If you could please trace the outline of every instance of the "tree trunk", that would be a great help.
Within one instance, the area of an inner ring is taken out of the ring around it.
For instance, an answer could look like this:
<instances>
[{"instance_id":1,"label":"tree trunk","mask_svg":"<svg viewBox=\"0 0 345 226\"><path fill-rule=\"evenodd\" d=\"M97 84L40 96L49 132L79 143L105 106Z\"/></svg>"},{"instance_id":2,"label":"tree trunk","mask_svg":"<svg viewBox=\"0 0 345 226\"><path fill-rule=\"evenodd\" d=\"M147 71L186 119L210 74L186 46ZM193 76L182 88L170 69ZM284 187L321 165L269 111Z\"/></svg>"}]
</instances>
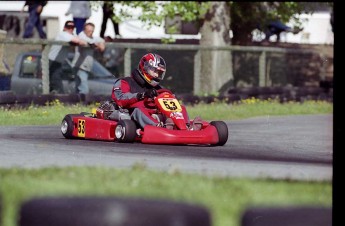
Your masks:
<instances>
[{"instance_id":1,"label":"tree trunk","mask_svg":"<svg viewBox=\"0 0 345 226\"><path fill-rule=\"evenodd\" d=\"M252 34L251 34L253 30L262 26L261 20L263 12L260 8L261 2L237 2L233 4L230 12L232 21L230 27L233 33L232 42L233 45L252 45Z\"/></svg>"},{"instance_id":2,"label":"tree trunk","mask_svg":"<svg viewBox=\"0 0 345 226\"><path fill-rule=\"evenodd\" d=\"M231 51L207 51L200 51L199 57L200 63L199 86L194 90L196 94L219 94L224 87L228 88L233 82L232 64ZM212 2L209 10L206 15L205 20L200 30L201 35L200 46L221 46L230 45L231 41L229 32L230 28L230 7L228 3L224 2Z\"/></svg>"}]
</instances>

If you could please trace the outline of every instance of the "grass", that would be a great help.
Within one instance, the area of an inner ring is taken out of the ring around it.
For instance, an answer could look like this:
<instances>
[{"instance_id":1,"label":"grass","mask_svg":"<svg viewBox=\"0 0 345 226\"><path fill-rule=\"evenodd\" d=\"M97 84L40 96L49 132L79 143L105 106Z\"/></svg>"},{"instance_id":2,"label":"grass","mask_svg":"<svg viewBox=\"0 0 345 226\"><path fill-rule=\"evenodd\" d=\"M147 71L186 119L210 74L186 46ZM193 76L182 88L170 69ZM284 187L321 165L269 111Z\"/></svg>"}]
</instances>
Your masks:
<instances>
[{"instance_id":1,"label":"grass","mask_svg":"<svg viewBox=\"0 0 345 226\"><path fill-rule=\"evenodd\" d=\"M77 167L29 169L13 168L0 168L0 199L3 213L2 226L16 226L17 215L22 202L31 198L46 196L98 196L137 197L159 199L165 199L203 205L208 208L212 217L212 226L240 226L241 215L246 208L253 206L316 206L332 207L332 182L297 181L229 178L225 177L211 177L181 173L176 171L172 172L160 172L152 171L139 164L129 169L120 169L101 167ZM254 99L248 99L231 105L221 102L206 104L201 103L193 106L186 106L191 118L199 115L206 120L236 120L251 117L270 115L315 114L332 114L334 104L322 101L306 101L302 103L292 102L281 104L277 101L271 100L266 101ZM56 101L43 107L33 105L26 109L11 109L1 108L0 113L0 125L59 125L65 114L74 113L79 113L83 111L89 112L98 104L89 106L79 105L65 105Z\"/></svg>"}]
</instances>

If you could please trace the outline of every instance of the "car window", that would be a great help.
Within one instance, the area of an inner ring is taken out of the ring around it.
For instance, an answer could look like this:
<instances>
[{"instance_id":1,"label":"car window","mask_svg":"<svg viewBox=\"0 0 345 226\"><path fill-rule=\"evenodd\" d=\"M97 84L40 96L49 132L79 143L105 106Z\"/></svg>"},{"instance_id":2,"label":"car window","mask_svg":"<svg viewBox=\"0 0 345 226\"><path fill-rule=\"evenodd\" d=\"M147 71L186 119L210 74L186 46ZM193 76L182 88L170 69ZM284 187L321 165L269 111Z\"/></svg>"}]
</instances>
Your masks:
<instances>
[{"instance_id":1,"label":"car window","mask_svg":"<svg viewBox=\"0 0 345 226\"><path fill-rule=\"evenodd\" d=\"M21 68L20 77L27 78L42 78L41 67L41 57L34 55L26 55L23 60L22 63Z\"/></svg>"}]
</instances>

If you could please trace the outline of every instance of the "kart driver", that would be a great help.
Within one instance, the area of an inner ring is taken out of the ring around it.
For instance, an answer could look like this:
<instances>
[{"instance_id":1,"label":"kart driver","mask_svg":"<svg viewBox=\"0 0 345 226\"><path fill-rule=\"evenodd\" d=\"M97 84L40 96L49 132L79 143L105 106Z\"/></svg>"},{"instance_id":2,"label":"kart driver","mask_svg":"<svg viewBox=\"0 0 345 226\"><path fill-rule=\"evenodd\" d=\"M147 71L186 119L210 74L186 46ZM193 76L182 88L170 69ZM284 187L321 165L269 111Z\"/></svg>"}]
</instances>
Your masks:
<instances>
[{"instance_id":1,"label":"kart driver","mask_svg":"<svg viewBox=\"0 0 345 226\"><path fill-rule=\"evenodd\" d=\"M171 118L166 119L163 125L164 120L159 118L156 114L152 114L152 112L144 106L144 98L153 98L158 95L156 90L163 89L159 84L164 78L166 71L166 64L164 60L160 55L153 53L148 53L141 58L137 68L133 70L130 77L121 78L116 80L112 92L112 98L119 107L126 109L128 109L132 119L134 120L143 128L147 125L153 125L172 129L173 123Z\"/></svg>"},{"instance_id":2,"label":"kart driver","mask_svg":"<svg viewBox=\"0 0 345 226\"><path fill-rule=\"evenodd\" d=\"M138 67L133 70L130 77L121 78L116 80L112 92L112 98L118 106L124 109L128 109L132 119L134 120L143 128L147 125L152 125L169 129L174 129L174 124L172 118L166 118L163 116L155 114L154 110L146 108L143 100L146 98L153 98L158 95L156 91L164 88L159 84L164 78L166 71L166 64L164 60L160 55L153 53L148 53L141 58L139 62ZM202 126L202 119L198 116L192 121L191 130L200 130ZM140 128L136 131L140 136ZM188 115L186 115L186 121L189 121ZM185 107L181 106L184 110L186 113Z\"/></svg>"}]
</instances>

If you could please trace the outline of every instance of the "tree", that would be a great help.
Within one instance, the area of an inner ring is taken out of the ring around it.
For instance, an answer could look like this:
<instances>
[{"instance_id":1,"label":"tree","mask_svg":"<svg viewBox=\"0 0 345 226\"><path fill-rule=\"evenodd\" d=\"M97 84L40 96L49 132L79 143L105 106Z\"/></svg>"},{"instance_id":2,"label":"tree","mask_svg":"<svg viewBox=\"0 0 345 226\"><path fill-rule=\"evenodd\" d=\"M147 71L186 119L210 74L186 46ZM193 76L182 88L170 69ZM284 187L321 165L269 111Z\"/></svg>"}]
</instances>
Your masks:
<instances>
[{"instance_id":1,"label":"tree","mask_svg":"<svg viewBox=\"0 0 345 226\"><path fill-rule=\"evenodd\" d=\"M207 2L203 1L199 2L193 1L113 1L122 7L114 7L119 10L115 14L115 19L118 23L127 19L135 17L133 13L133 9L139 10L138 16L135 18L147 24L148 28L152 26L160 26L164 22L166 17L174 18L178 14L183 21L196 21L199 23L201 36L200 45L205 46L224 46L233 44L240 45L244 45L250 43L252 39L252 31L261 26L265 26L271 19L278 19L285 23L292 19L298 27L301 21L296 15L306 12L312 12L316 7L324 3L318 2L313 3L303 2L228 2L222 1L218 2L214 1ZM205 94L215 94L226 84L231 87L233 80L231 53L227 51L200 51L196 57L200 57L200 66L199 70L200 78L200 89ZM91 3L96 7L100 4L100 1ZM230 37L230 29L233 33L232 40Z\"/></svg>"},{"instance_id":2,"label":"tree","mask_svg":"<svg viewBox=\"0 0 345 226\"><path fill-rule=\"evenodd\" d=\"M252 32L256 29L263 30L267 27L268 23L272 21L279 21L283 23L291 22L294 25L292 30L301 30L303 20L298 16L304 13L311 14L317 10L327 10L334 5L330 2L233 2L231 5L231 17L232 21L231 25L231 29L233 33L232 44L239 45L247 45L251 43L253 36Z\"/></svg>"},{"instance_id":3,"label":"tree","mask_svg":"<svg viewBox=\"0 0 345 226\"><path fill-rule=\"evenodd\" d=\"M200 73L199 71L200 78L200 91L202 91L206 94L213 94L221 90L224 84L232 85L233 81L232 64L231 51L200 51ZM231 44L230 33L230 14L229 5L225 2L212 2L209 9L206 14L200 29L201 36L200 45L209 46L225 46Z\"/></svg>"}]
</instances>

